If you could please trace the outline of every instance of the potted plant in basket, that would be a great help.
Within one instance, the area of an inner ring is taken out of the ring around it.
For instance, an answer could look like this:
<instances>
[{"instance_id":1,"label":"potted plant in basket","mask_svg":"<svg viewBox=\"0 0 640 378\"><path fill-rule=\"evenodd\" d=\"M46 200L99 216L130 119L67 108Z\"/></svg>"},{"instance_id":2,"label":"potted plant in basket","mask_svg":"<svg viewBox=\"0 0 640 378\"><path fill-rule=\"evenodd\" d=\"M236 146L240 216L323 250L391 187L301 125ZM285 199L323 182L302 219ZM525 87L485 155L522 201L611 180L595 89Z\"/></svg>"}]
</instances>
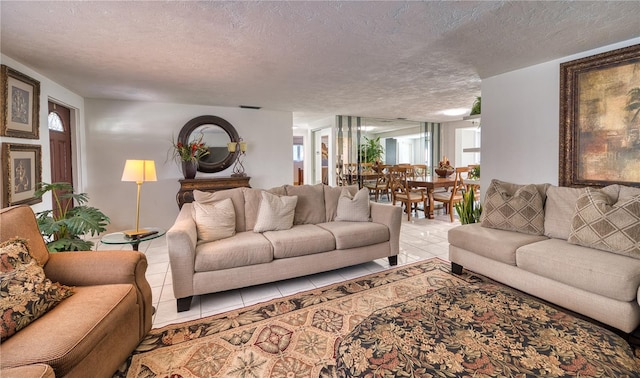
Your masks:
<instances>
[{"instance_id":1,"label":"potted plant in basket","mask_svg":"<svg viewBox=\"0 0 640 378\"><path fill-rule=\"evenodd\" d=\"M41 198L46 192L51 192L53 196L53 205L55 209L43 211L36 214L38 227L45 240L48 250L52 252L71 251L89 251L95 243L81 238L82 235L89 234L93 236L105 231L110 219L98 209L84 205L89 201L86 193L74 194L72 184L65 182L51 183L41 183L34 196ZM77 206L72 206L74 200Z\"/></svg>"},{"instance_id":2,"label":"potted plant in basket","mask_svg":"<svg viewBox=\"0 0 640 378\"><path fill-rule=\"evenodd\" d=\"M208 148L204 142L202 141L203 135L200 135L199 138L186 144L179 142L172 142L173 150L173 156L176 161L181 163L183 174L186 180L195 178L196 173L199 160L210 153Z\"/></svg>"}]
</instances>

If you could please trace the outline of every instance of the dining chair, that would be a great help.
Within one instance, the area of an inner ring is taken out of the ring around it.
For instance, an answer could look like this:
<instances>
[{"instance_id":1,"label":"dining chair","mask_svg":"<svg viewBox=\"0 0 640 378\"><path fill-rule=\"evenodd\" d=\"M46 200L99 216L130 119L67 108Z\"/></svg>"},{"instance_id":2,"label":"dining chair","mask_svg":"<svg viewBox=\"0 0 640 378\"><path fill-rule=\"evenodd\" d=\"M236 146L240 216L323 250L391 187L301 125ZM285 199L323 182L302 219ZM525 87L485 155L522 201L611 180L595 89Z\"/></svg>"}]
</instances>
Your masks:
<instances>
[{"instance_id":1,"label":"dining chair","mask_svg":"<svg viewBox=\"0 0 640 378\"><path fill-rule=\"evenodd\" d=\"M420 180L426 180L427 174L427 168L426 164L413 164L412 167L413 179Z\"/></svg>"},{"instance_id":2,"label":"dining chair","mask_svg":"<svg viewBox=\"0 0 640 378\"><path fill-rule=\"evenodd\" d=\"M453 185L449 190L442 192L434 192L432 196L434 201L442 202L445 208L445 211L449 213L451 222L455 221L454 220L454 204L462 201L463 199L464 185L463 174L469 171L468 167L463 167L459 168L456 168L455 177Z\"/></svg>"},{"instance_id":3,"label":"dining chair","mask_svg":"<svg viewBox=\"0 0 640 378\"><path fill-rule=\"evenodd\" d=\"M382 194L386 194L387 200L391 201L389 183L389 178L388 173L383 171L379 173L375 181L365 183L365 187L369 188L369 195L373 194L375 202L379 202L378 201Z\"/></svg>"},{"instance_id":4,"label":"dining chair","mask_svg":"<svg viewBox=\"0 0 640 378\"><path fill-rule=\"evenodd\" d=\"M394 167L389 171L390 186L391 184L392 203L395 207L396 201L402 202L405 206L409 222L411 219L411 215L413 211L423 210L422 211L426 214L428 210L428 197L425 189L413 189L408 186L407 176L410 172L410 168L404 167ZM419 202L424 204L422 210L418 206Z\"/></svg>"}]
</instances>

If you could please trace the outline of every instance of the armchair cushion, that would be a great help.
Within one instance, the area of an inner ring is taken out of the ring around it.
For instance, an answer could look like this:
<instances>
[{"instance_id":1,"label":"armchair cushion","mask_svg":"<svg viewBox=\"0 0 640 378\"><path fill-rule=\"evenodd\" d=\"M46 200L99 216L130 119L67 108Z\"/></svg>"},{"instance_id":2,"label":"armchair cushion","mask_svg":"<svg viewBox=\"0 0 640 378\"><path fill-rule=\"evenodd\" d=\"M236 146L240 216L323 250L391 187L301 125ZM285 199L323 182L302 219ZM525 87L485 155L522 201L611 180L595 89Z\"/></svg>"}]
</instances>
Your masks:
<instances>
[{"instance_id":1,"label":"armchair cushion","mask_svg":"<svg viewBox=\"0 0 640 378\"><path fill-rule=\"evenodd\" d=\"M26 240L14 239L0 244L0 276L1 280L0 289L0 309L1 313L0 326L1 341L4 341L43 315L63 300L73 294L72 288L53 282L47 278L41 266L30 256Z\"/></svg>"}]
</instances>

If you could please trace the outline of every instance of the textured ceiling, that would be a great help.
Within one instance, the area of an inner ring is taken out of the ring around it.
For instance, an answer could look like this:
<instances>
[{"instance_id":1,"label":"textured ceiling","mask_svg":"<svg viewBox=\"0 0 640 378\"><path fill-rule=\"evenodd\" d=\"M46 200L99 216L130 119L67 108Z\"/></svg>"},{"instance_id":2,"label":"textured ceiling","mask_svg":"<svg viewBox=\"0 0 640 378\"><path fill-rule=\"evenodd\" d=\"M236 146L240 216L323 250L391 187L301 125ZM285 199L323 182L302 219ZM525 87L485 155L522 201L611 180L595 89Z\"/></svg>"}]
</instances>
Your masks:
<instances>
[{"instance_id":1,"label":"textured ceiling","mask_svg":"<svg viewBox=\"0 0 640 378\"><path fill-rule=\"evenodd\" d=\"M252 105L274 110L292 111L300 123L317 116L338 114L426 121L444 121L459 118L441 115L441 111L451 108L469 108L480 91L480 79L523 67L640 36L640 2L513 2L491 1L441 2L149 2L133 1L109 2L33 2L4 0L0 2L1 51L84 97L154 101L225 106Z\"/></svg>"}]
</instances>

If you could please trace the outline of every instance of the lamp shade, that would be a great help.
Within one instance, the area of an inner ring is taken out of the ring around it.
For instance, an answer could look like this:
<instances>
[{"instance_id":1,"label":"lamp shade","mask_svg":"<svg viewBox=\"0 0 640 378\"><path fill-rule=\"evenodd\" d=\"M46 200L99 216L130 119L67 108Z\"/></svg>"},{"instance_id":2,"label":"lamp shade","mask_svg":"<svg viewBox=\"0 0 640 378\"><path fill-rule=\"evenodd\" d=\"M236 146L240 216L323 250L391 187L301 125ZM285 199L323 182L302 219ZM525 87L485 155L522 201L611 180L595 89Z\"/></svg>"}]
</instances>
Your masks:
<instances>
[{"instance_id":1,"label":"lamp shade","mask_svg":"<svg viewBox=\"0 0 640 378\"><path fill-rule=\"evenodd\" d=\"M121 181L129 181L142 183L143 182L153 181L157 181L157 179L154 160L126 160L124 170L122 176Z\"/></svg>"}]
</instances>

